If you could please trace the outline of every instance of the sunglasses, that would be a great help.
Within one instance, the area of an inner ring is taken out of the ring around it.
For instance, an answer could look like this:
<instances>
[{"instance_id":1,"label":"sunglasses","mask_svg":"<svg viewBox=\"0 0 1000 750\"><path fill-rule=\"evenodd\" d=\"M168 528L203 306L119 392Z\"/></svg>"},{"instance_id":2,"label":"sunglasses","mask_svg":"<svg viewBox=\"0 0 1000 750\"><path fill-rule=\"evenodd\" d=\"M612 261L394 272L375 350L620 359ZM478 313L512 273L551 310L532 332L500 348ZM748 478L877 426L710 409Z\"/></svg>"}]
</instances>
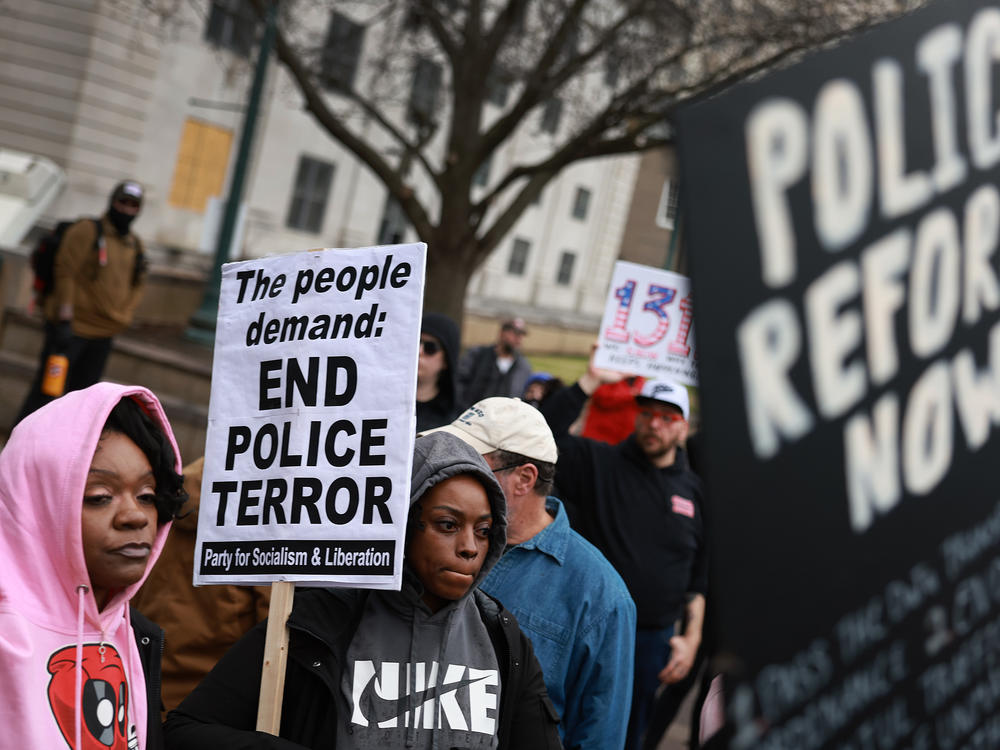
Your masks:
<instances>
[{"instance_id":1,"label":"sunglasses","mask_svg":"<svg viewBox=\"0 0 1000 750\"><path fill-rule=\"evenodd\" d=\"M649 421L655 417L666 422L675 422L684 421L684 415L673 411L648 408L639 409L638 415L645 420Z\"/></svg>"},{"instance_id":2,"label":"sunglasses","mask_svg":"<svg viewBox=\"0 0 1000 750\"><path fill-rule=\"evenodd\" d=\"M141 204L139 200L133 197L127 196L121 196L115 199L115 203L116 202L129 207L138 208Z\"/></svg>"},{"instance_id":3,"label":"sunglasses","mask_svg":"<svg viewBox=\"0 0 1000 750\"><path fill-rule=\"evenodd\" d=\"M433 356L443 349L438 342L431 340L421 340L420 345L423 353L428 356Z\"/></svg>"}]
</instances>

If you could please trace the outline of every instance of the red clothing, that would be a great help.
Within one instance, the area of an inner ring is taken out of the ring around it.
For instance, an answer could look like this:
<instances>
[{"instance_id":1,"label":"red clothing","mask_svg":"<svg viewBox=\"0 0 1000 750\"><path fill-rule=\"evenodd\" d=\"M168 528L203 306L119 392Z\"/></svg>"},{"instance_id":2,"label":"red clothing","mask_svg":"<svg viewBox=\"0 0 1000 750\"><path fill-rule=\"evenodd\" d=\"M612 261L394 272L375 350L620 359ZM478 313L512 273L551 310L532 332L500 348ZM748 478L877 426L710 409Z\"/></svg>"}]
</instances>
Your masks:
<instances>
[{"instance_id":1,"label":"red clothing","mask_svg":"<svg viewBox=\"0 0 1000 750\"><path fill-rule=\"evenodd\" d=\"M638 406L635 400L645 381L643 377L625 378L617 383L601 384L591 396L581 436L612 444L618 444L633 432Z\"/></svg>"}]
</instances>

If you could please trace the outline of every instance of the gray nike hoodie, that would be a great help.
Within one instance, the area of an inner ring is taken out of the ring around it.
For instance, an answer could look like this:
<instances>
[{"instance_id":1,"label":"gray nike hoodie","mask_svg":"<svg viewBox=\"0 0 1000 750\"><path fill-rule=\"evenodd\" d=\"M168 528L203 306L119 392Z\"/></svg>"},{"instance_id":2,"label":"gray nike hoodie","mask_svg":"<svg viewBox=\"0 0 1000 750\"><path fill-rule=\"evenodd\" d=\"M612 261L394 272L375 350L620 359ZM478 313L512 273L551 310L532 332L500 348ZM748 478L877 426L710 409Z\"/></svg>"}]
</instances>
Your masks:
<instances>
[{"instance_id":1,"label":"gray nike hoodie","mask_svg":"<svg viewBox=\"0 0 1000 750\"><path fill-rule=\"evenodd\" d=\"M386 747L427 749L470 748L496 748L501 685L498 659L472 593L503 554L506 538L506 505L503 493L488 465L477 452L455 436L442 432L416 438L411 481L411 508L433 486L462 473L474 476L485 487L493 515L489 547L477 578L466 594L433 613L422 600L423 586L405 560L402 589L398 592L372 591L347 651L347 663L341 681L341 698L347 702L349 721L340 723L337 747L363 750ZM412 535L416 519L411 517L406 540Z\"/></svg>"}]
</instances>

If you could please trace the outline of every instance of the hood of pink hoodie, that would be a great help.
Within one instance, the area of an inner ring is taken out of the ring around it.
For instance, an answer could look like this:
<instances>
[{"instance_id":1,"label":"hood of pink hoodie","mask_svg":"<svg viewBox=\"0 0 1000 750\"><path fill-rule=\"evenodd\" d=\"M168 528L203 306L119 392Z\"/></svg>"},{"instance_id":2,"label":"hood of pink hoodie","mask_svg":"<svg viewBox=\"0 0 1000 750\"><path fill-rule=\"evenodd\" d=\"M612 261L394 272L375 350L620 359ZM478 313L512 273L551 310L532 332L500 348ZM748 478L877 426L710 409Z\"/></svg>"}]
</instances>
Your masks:
<instances>
[{"instance_id":1,"label":"hood of pink hoodie","mask_svg":"<svg viewBox=\"0 0 1000 750\"><path fill-rule=\"evenodd\" d=\"M175 453L177 471L181 473L181 459L170 426L156 397L143 387L101 383L83 390L68 393L25 418L13 431L0 456L0 690L0 695L9 696L33 689L35 694L0 706L0 724L5 727L5 742L16 738L33 741L22 746L38 746L35 741L49 737L41 725L50 725L58 707L53 703L51 684L64 661L53 655L61 648L75 644L81 635L85 643L108 643L116 647L131 688L131 713L144 738L144 706L137 705L144 694L142 672L128 617L128 601L140 586L162 550L170 524L159 525L144 578L114 595L102 611L98 611L85 563L82 540L82 504L87 475L104 424L113 407L125 396L135 399L168 436ZM37 690L45 684L51 705L46 705L45 693ZM63 736L72 749L73 738Z\"/></svg>"}]
</instances>

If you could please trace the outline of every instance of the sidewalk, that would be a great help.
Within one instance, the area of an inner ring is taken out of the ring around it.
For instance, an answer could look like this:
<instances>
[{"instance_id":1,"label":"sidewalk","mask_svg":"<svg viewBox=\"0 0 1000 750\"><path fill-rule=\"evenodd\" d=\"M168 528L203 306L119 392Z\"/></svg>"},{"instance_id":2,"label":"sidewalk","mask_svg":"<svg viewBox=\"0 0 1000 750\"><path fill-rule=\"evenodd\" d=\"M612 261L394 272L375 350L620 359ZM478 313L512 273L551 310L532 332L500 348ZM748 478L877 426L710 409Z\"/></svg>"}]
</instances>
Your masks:
<instances>
[{"instance_id":1,"label":"sidewalk","mask_svg":"<svg viewBox=\"0 0 1000 750\"><path fill-rule=\"evenodd\" d=\"M684 700L673 723L669 726L667 731L657 746L657 750L688 750L690 733L689 729L694 700L698 692L696 684Z\"/></svg>"}]
</instances>

